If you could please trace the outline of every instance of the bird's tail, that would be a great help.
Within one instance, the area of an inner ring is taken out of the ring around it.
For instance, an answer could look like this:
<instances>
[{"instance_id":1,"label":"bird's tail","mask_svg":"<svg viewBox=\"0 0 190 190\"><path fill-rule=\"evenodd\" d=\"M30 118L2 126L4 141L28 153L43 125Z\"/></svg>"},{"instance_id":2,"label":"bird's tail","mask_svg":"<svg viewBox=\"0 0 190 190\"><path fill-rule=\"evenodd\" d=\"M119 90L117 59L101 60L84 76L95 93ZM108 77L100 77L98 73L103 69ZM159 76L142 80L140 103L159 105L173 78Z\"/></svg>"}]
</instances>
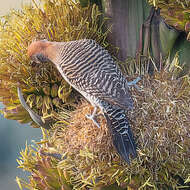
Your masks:
<instances>
[{"instance_id":1,"label":"bird's tail","mask_svg":"<svg viewBox=\"0 0 190 190\"><path fill-rule=\"evenodd\" d=\"M129 123L124 110L119 107L115 105L111 105L105 102L103 107L104 107L103 111L106 119L107 121L108 127L112 133L113 143L121 157L129 164L130 164L130 160L129 155L131 155L133 159L134 158L137 156L136 150L136 146L133 135L132 131L131 131Z\"/></svg>"}]
</instances>

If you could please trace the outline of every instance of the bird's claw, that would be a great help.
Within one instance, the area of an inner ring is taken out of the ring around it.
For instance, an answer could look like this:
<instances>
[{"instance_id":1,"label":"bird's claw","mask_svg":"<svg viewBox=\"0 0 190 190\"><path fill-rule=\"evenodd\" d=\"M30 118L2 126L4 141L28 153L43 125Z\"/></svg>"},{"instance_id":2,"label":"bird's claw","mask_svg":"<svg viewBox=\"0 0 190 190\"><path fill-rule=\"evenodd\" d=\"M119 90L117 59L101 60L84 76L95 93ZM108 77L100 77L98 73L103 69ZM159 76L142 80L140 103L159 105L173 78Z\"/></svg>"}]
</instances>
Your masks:
<instances>
[{"instance_id":1,"label":"bird's claw","mask_svg":"<svg viewBox=\"0 0 190 190\"><path fill-rule=\"evenodd\" d=\"M94 124L99 128L100 128L100 126L96 119L95 120L95 116L94 115L86 114L86 118L87 118L93 121Z\"/></svg>"},{"instance_id":2,"label":"bird's claw","mask_svg":"<svg viewBox=\"0 0 190 190\"><path fill-rule=\"evenodd\" d=\"M128 82L128 86L130 87L133 86L138 90L140 91L141 90L140 86L139 88L137 84L141 79L141 77L138 77L132 81Z\"/></svg>"}]
</instances>

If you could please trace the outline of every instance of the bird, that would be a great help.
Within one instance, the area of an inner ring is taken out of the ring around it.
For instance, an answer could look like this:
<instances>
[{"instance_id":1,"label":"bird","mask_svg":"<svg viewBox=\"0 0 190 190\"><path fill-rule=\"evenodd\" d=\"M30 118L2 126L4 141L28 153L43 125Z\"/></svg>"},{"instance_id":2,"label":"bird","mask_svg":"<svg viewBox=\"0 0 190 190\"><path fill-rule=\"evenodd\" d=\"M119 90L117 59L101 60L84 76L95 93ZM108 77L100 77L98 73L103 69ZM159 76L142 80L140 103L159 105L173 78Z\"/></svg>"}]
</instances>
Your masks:
<instances>
[{"instance_id":1,"label":"bird","mask_svg":"<svg viewBox=\"0 0 190 190\"><path fill-rule=\"evenodd\" d=\"M133 159L137 157L137 147L134 138L126 113L129 110L134 109L133 100L128 86L134 84L133 82L128 83L124 75L116 64L114 60L107 50L91 39L83 39L79 40L64 42L58 42L45 40L33 41L28 47L27 53L30 59L36 62L46 63L48 62L54 64L66 82L67 82L85 98L89 101L94 108L93 113L85 116L90 119L91 119L96 126L101 127L97 120L97 109L99 108L103 114L107 122L107 125L112 137L113 144L121 157L124 161L130 164L131 158Z\"/></svg>"}]
</instances>

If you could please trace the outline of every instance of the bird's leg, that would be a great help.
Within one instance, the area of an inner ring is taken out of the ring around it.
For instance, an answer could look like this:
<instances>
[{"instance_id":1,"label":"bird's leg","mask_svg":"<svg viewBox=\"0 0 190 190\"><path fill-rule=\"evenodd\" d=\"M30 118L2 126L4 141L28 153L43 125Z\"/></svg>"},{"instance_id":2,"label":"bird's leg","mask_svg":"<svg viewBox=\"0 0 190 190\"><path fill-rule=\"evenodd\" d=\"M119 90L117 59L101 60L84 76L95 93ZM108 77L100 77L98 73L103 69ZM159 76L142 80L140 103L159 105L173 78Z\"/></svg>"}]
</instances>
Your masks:
<instances>
[{"instance_id":1,"label":"bird's leg","mask_svg":"<svg viewBox=\"0 0 190 190\"><path fill-rule=\"evenodd\" d=\"M138 77L132 81L128 82L128 86L131 87L129 86L133 86L138 90L142 90L138 87L137 83L141 80L141 77Z\"/></svg>"},{"instance_id":2,"label":"bird's leg","mask_svg":"<svg viewBox=\"0 0 190 190\"><path fill-rule=\"evenodd\" d=\"M100 128L100 126L95 117L96 117L96 115L97 107L95 106L92 114L90 115L91 114L86 114L86 117L91 120L92 120L95 125L99 128Z\"/></svg>"}]
</instances>

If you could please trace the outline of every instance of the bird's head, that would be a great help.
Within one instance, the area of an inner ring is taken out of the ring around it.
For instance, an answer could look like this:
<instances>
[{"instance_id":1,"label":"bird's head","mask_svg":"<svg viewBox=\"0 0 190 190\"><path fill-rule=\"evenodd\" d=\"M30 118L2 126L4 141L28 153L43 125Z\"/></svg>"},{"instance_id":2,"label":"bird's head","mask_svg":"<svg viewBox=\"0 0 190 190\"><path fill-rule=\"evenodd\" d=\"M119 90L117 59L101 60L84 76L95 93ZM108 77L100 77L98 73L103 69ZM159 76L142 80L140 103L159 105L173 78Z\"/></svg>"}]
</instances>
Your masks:
<instances>
[{"instance_id":1,"label":"bird's head","mask_svg":"<svg viewBox=\"0 0 190 190\"><path fill-rule=\"evenodd\" d=\"M50 42L46 40L42 40L40 41L36 41L30 44L28 48L28 52L27 53L30 58L37 63L39 62L43 63L48 62L53 62L53 60L56 55L56 47L53 42Z\"/></svg>"}]
</instances>

